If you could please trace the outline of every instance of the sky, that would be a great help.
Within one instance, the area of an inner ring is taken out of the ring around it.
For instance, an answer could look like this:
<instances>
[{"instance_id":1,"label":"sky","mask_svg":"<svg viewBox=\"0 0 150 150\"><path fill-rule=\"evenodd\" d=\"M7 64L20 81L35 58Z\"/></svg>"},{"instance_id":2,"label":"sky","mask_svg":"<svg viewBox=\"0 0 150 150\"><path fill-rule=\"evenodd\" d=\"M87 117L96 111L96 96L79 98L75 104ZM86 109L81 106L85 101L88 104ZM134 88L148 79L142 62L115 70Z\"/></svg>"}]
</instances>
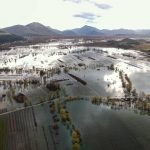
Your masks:
<instances>
[{"instance_id":1,"label":"sky","mask_svg":"<svg viewBox=\"0 0 150 150\"><path fill-rule=\"evenodd\" d=\"M50 27L55 28L61 30L70 29L80 27L87 25L99 28L100 29L117 29L121 28L132 29L150 29L150 0L0 0L0 28L6 27L14 25L19 24L25 25L32 22L38 22Z\"/></svg>"}]
</instances>

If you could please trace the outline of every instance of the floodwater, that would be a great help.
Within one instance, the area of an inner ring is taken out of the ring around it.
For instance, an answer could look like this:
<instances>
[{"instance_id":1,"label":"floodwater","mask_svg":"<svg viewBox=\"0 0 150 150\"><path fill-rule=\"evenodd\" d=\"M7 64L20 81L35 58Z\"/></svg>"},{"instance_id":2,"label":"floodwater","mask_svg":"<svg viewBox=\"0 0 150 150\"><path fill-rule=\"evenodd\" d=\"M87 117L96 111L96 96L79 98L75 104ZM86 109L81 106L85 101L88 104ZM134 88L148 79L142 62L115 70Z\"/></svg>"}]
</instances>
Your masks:
<instances>
[{"instance_id":1,"label":"floodwater","mask_svg":"<svg viewBox=\"0 0 150 150\"><path fill-rule=\"evenodd\" d=\"M86 84L88 85L80 85L82 84L76 81L72 81L73 85L67 87L66 85L66 90L69 95L76 96L95 96L93 95L108 97L106 96L111 96L113 97L118 96L123 96L123 91L121 85L121 81L119 78L119 74L114 71L108 71L107 68L102 68L99 70L95 70L89 69L83 70L85 69L78 71L71 71L71 73L79 77L88 83ZM69 80L68 82L70 82Z\"/></svg>"},{"instance_id":2,"label":"floodwater","mask_svg":"<svg viewBox=\"0 0 150 150\"><path fill-rule=\"evenodd\" d=\"M136 72L138 73L131 74L130 78L131 78L132 83L133 81L134 88L135 86L138 93L143 92L148 93L146 94L150 93L150 81L149 83L150 79L150 72Z\"/></svg>"},{"instance_id":3,"label":"floodwater","mask_svg":"<svg viewBox=\"0 0 150 150\"><path fill-rule=\"evenodd\" d=\"M149 150L150 148L150 117L146 115L143 115L137 114L130 110L114 110L112 109L108 106L101 105L99 106L91 104L91 102L87 101L75 101L67 103L67 108L69 111L73 121L76 127L80 129L83 141L83 145L81 149L84 150Z\"/></svg>"},{"instance_id":4,"label":"floodwater","mask_svg":"<svg viewBox=\"0 0 150 150\"><path fill-rule=\"evenodd\" d=\"M123 73L128 75L131 80L133 86L139 94L141 92L150 93L150 62L146 61L140 53L133 50L127 50L111 48L90 48L89 50L81 53L76 52L87 48L74 47L71 49L65 49L61 50L56 47L57 43L54 44L40 45L38 49L31 47L17 48L7 53L11 55L1 55L0 66L3 67L13 67L11 68L19 67L27 69L31 69L33 65L38 68L44 68L59 67L63 64L65 66L72 67L76 66L78 70L71 69L70 72L71 73L88 83L84 85L69 76L68 74L62 73L49 78L48 80L57 79L69 79L60 83L65 92L69 96L103 96L120 97L124 95L120 78L119 79L119 72L117 72L106 68L112 64L120 70L123 70ZM123 109L117 110L113 109L109 106L99 105L101 106L94 105L87 101L75 101L67 103L67 109L70 113L73 124L81 131L82 143L81 150L150 150L150 116L145 114L135 113L134 109L129 109L127 110ZM41 141L44 136L42 129L44 129L46 137L48 138L48 144L49 146L53 145L51 134L49 128L52 124L52 117L50 113L48 104L42 104L44 105L35 107L35 115L39 130L37 138L39 143L45 143ZM20 87L16 87L16 92L22 92L31 100L32 104L37 104L43 101L46 101L49 93L47 89L42 87L36 87L32 86L27 89ZM66 128L60 122L60 130L58 138L55 139L59 141L58 150L68 150L71 145L70 135ZM0 102L0 109L7 106L7 110L12 110L23 106L23 104L16 104L13 100L13 104L7 100ZM11 80L15 77L7 76L1 74L0 79ZM0 88L0 96L6 93L7 89L4 89L2 85ZM82 63L86 66L79 66L79 63ZM7 59L7 64L3 61ZM62 62L58 61L59 58ZM22 78L23 74L19 77ZM76 53L72 53L73 50ZM65 52L65 55L61 54ZM19 59L16 62L15 59ZM46 145L43 149L46 149ZM96 49L96 51L92 50ZM16 78L20 76L16 76Z\"/></svg>"}]
</instances>

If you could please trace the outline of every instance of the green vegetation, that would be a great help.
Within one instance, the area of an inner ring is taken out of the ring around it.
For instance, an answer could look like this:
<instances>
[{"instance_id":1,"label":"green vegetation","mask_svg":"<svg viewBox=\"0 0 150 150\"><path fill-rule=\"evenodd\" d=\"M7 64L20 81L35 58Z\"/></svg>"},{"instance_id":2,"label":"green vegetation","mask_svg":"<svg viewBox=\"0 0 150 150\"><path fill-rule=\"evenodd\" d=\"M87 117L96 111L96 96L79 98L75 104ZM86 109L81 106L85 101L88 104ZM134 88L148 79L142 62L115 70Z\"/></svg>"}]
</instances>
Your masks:
<instances>
[{"instance_id":1,"label":"green vegetation","mask_svg":"<svg viewBox=\"0 0 150 150\"><path fill-rule=\"evenodd\" d=\"M48 91L55 91L60 90L60 85L53 82L50 83L46 85L46 88L50 90Z\"/></svg>"},{"instance_id":2,"label":"green vegetation","mask_svg":"<svg viewBox=\"0 0 150 150\"><path fill-rule=\"evenodd\" d=\"M93 96L91 99L92 104L97 104L98 105L102 102L102 98L101 97Z\"/></svg>"},{"instance_id":3,"label":"green vegetation","mask_svg":"<svg viewBox=\"0 0 150 150\"><path fill-rule=\"evenodd\" d=\"M71 131L72 146L72 150L80 150L81 139L81 135L79 130L75 128L76 127L72 124L70 116L68 111L67 111L65 106L61 105L60 106L59 110L60 108L60 117L63 124L67 126L68 130L70 127Z\"/></svg>"},{"instance_id":4,"label":"green vegetation","mask_svg":"<svg viewBox=\"0 0 150 150\"><path fill-rule=\"evenodd\" d=\"M129 93L131 92L132 88L132 83L128 76L126 75L128 74L125 74L125 78L127 82L126 88Z\"/></svg>"},{"instance_id":5,"label":"green vegetation","mask_svg":"<svg viewBox=\"0 0 150 150\"><path fill-rule=\"evenodd\" d=\"M112 65L108 66L108 70L115 70L114 64L110 64Z\"/></svg>"},{"instance_id":6,"label":"green vegetation","mask_svg":"<svg viewBox=\"0 0 150 150\"><path fill-rule=\"evenodd\" d=\"M64 73L68 73L69 71L70 70L66 67L63 69Z\"/></svg>"},{"instance_id":7,"label":"green vegetation","mask_svg":"<svg viewBox=\"0 0 150 150\"><path fill-rule=\"evenodd\" d=\"M123 72L121 71L119 71L119 76L121 80L122 84L122 88L125 88L126 86L123 75Z\"/></svg>"}]
</instances>

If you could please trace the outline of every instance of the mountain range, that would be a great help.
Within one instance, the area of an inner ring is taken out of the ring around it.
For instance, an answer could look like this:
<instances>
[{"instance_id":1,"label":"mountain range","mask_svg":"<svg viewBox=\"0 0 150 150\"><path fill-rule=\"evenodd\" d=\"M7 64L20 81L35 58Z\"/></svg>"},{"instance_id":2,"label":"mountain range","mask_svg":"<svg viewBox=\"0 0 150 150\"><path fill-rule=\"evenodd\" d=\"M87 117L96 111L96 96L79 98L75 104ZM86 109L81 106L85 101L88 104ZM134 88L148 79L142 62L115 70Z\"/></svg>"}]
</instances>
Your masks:
<instances>
[{"instance_id":1,"label":"mountain range","mask_svg":"<svg viewBox=\"0 0 150 150\"><path fill-rule=\"evenodd\" d=\"M14 35L15 40L21 40L25 38L34 37L44 36L51 37L57 37L72 36L70 37L79 36L100 36L107 36L124 35L135 35L150 36L150 30L135 30L121 29L111 30L105 29L101 29L101 30L97 28L89 26L86 25L80 28L77 28L69 30L60 31L56 29L54 29L48 26L43 25L37 22L34 22L27 25L15 25L10 27L4 28L0 30L0 39L4 37L13 37ZM1 44L1 40L0 42Z\"/></svg>"}]
</instances>

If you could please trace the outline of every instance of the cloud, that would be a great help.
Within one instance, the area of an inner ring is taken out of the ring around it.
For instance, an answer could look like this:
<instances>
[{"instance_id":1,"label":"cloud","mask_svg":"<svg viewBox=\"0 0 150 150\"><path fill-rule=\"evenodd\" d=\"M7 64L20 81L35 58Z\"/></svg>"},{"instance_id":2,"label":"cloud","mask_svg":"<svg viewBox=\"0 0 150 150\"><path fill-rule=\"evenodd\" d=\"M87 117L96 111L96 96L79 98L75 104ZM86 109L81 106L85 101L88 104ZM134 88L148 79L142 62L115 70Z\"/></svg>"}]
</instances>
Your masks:
<instances>
[{"instance_id":1,"label":"cloud","mask_svg":"<svg viewBox=\"0 0 150 150\"><path fill-rule=\"evenodd\" d=\"M84 12L77 14L73 15L73 16L79 18L87 20L85 21L88 22L95 22L93 21L101 16L97 15L96 15L92 13L88 12Z\"/></svg>"},{"instance_id":2,"label":"cloud","mask_svg":"<svg viewBox=\"0 0 150 150\"><path fill-rule=\"evenodd\" d=\"M93 2L93 4L97 7L101 9L108 9L112 8L112 6L108 4L101 3Z\"/></svg>"},{"instance_id":3,"label":"cloud","mask_svg":"<svg viewBox=\"0 0 150 150\"><path fill-rule=\"evenodd\" d=\"M93 0L64 0L62 1L67 1L75 3L79 4L77 3L87 2L95 6L100 9L108 9L112 8L112 6L108 4L104 3L100 3L96 2Z\"/></svg>"},{"instance_id":4,"label":"cloud","mask_svg":"<svg viewBox=\"0 0 150 150\"><path fill-rule=\"evenodd\" d=\"M75 3L79 3L83 0L62 0L65 1L69 1Z\"/></svg>"}]
</instances>

